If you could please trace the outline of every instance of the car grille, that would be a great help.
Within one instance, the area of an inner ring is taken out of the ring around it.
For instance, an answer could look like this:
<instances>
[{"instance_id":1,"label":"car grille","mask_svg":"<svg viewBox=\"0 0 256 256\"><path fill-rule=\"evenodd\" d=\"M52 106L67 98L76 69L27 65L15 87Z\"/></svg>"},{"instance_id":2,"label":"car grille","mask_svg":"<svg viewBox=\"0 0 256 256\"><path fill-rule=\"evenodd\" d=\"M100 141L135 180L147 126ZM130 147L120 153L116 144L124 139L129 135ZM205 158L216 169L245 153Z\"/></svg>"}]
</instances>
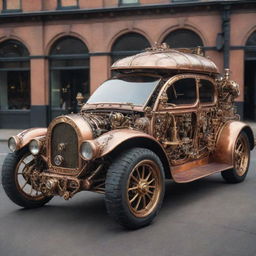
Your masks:
<instances>
[{"instance_id":1,"label":"car grille","mask_svg":"<svg viewBox=\"0 0 256 256\"><path fill-rule=\"evenodd\" d=\"M63 168L77 168L78 166L78 161L79 157L78 152L78 138L76 132L72 126L66 123L59 123L53 127L51 135L51 162L53 166L55 166ZM55 160L57 156L62 156L60 157L64 160L59 164L57 165Z\"/></svg>"}]
</instances>

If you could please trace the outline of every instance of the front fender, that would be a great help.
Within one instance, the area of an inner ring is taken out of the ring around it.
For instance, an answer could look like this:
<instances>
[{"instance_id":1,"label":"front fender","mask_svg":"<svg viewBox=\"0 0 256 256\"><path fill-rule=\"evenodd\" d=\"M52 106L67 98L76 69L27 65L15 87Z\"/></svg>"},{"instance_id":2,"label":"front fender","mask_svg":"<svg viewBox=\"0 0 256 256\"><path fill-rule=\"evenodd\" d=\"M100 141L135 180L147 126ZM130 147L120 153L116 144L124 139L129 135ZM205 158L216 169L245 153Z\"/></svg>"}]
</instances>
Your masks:
<instances>
[{"instance_id":1,"label":"front fender","mask_svg":"<svg viewBox=\"0 0 256 256\"><path fill-rule=\"evenodd\" d=\"M159 145L162 149L162 147L157 140L153 137L145 133L136 130L126 129L117 129L119 130L115 130L105 133L93 141L100 147L100 151L98 157L101 157L106 155L112 151L121 144L125 142L134 138L143 138L148 139ZM136 147L143 147L143 145L133 145Z\"/></svg>"},{"instance_id":2,"label":"front fender","mask_svg":"<svg viewBox=\"0 0 256 256\"><path fill-rule=\"evenodd\" d=\"M254 147L254 138L252 129L246 124L242 122L238 121L229 121L224 125L219 134L217 139L216 146L215 150L213 155L214 161L220 162L222 163L233 164L233 154L235 146L236 141L241 131L243 131L247 134L249 141L251 151Z\"/></svg>"},{"instance_id":3,"label":"front fender","mask_svg":"<svg viewBox=\"0 0 256 256\"><path fill-rule=\"evenodd\" d=\"M25 130L18 134L14 136L11 136L15 139L17 146L17 151L25 146L33 139L40 136L45 136L47 132L47 128L33 128Z\"/></svg>"}]
</instances>

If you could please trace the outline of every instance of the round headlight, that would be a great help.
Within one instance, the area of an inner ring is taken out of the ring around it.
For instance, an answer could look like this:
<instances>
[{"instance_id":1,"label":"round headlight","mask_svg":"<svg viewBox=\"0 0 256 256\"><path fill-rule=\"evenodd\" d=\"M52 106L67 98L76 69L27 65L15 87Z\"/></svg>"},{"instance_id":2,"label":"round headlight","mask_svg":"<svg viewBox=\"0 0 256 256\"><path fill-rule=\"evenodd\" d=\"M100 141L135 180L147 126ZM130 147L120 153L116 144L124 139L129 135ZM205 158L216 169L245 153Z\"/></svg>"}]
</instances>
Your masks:
<instances>
[{"instance_id":1,"label":"round headlight","mask_svg":"<svg viewBox=\"0 0 256 256\"><path fill-rule=\"evenodd\" d=\"M30 151L33 155L37 155L40 151L40 145L38 141L34 139L29 143L29 149Z\"/></svg>"},{"instance_id":2,"label":"round headlight","mask_svg":"<svg viewBox=\"0 0 256 256\"><path fill-rule=\"evenodd\" d=\"M8 148L9 148L11 152L15 152L17 149L17 143L14 137L10 137L12 138L9 138L8 143Z\"/></svg>"},{"instance_id":3,"label":"round headlight","mask_svg":"<svg viewBox=\"0 0 256 256\"><path fill-rule=\"evenodd\" d=\"M91 143L87 142L83 142L80 149L80 152L82 156L85 160L91 160L93 158L94 154L94 149Z\"/></svg>"}]
</instances>

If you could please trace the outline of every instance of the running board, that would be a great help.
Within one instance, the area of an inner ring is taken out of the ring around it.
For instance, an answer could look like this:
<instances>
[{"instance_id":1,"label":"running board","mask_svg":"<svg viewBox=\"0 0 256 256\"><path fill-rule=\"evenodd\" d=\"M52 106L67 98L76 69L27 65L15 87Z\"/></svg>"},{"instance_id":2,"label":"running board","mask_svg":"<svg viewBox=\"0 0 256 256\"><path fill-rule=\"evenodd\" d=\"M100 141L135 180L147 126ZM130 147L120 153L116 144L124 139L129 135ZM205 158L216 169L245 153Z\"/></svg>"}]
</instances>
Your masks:
<instances>
[{"instance_id":1,"label":"running board","mask_svg":"<svg viewBox=\"0 0 256 256\"><path fill-rule=\"evenodd\" d=\"M172 170L172 176L174 181L178 183L186 183L205 177L215 173L219 172L233 168L233 165L222 163L213 162L203 165L199 166L189 169L182 171L178 169L176 170Z\"/></svg>"}]
</instances>

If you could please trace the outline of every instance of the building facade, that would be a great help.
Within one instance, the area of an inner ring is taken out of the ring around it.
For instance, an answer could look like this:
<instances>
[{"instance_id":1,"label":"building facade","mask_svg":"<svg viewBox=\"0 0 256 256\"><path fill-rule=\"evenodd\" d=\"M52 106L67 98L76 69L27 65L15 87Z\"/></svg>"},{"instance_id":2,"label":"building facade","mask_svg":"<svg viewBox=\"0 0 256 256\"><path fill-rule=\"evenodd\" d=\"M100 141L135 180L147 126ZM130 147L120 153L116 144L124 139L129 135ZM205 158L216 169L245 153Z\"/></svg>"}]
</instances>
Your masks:
<instances>
[{"instance_id":1,"label":"building facade","mask_svg":"<svg viewBox=\"0 0 256 256\"><path fill-rule=\"evenodd\" d=\"M157 43L167 42L172 48L202 46L207 54L218 66L221 72L226 68L230 68L232 72L231 78L237 81L240 85L241 93L236 103L238 111L244 119L256 120L256 15L256 1L216 1L148 0L0 0L0 128L23 128L39 126L46 126L55 116L78 111L76 97L79 92L86 98L105 80L111 76L110 66L116 59L136 53Z\"/></svg>"}]
</instances>

